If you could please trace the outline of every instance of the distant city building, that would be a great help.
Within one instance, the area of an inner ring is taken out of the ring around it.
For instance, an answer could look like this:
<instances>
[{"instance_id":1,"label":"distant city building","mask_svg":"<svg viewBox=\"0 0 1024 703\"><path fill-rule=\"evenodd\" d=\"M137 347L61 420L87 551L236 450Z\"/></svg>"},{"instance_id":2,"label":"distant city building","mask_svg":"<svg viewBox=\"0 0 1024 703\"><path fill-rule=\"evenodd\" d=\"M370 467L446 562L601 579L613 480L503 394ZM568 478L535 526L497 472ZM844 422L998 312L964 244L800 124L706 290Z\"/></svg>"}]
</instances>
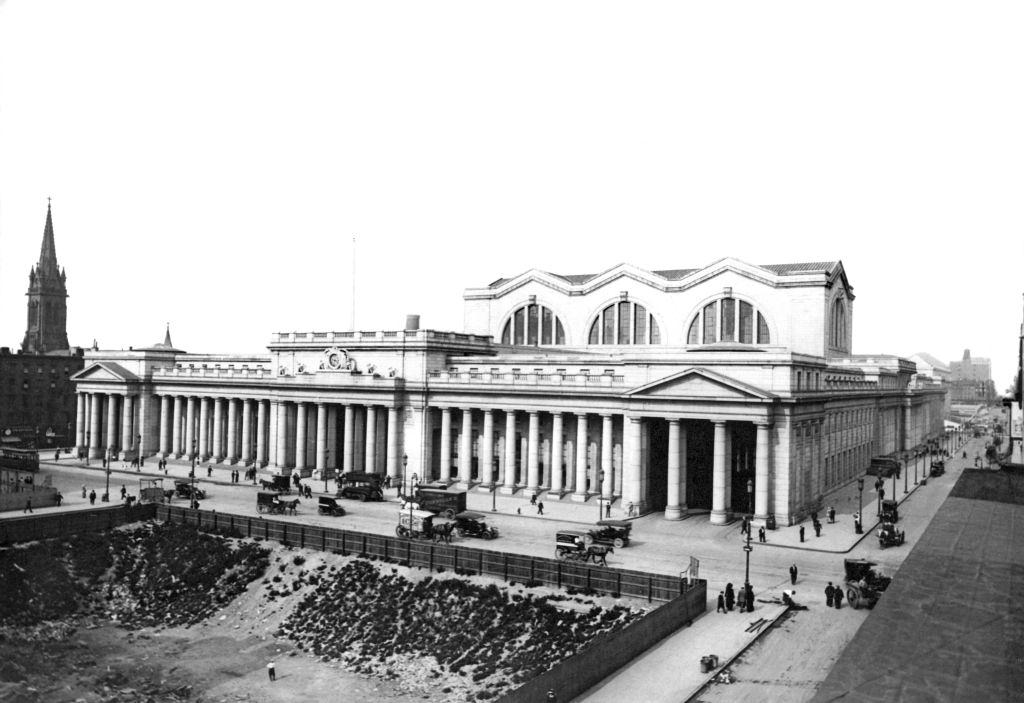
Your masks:
<instances>
[{"instance_id":1,"label":"distant city building","mask_svg":"<svg viewBox=\"0 0 1024 703\"><path fill-rule=\"evenodd\" d=\"M0 348L0 440L12 443L36 443L41 447L71 445L70 434L74 420L75 398L71 376L83 368L83 349L69 348L66 329L67 313L66 273L59 266L56 258L51 209L48 205L39 262L30 271L29 277L27 326L21 350L14 355L8 346Z\"/></svg>"},{"instance_id":2,"label":"distant city building","mask_svg":"<svg viewBox=\"0 0 1024 703\"><path fill-rule=\"evenodd\" d=\"M440 481L475 490L544 495L542 499L583 501L678 519L687 514L707 514L715 524L752 511L756 522L789 524L822 507L822 496L863 476L875 455L892 455L943 435L943 387L911 388L915 364L898 356L852 354L853 291L841 262L756 266L729 257L700 268L648 271L624 263L592 275L558 275L535 269L464 292L465 333L419 329L419 316L411 316L400 331L275 333L265 353L238 355L184 353L166 342L146 349L86 351L87 367L75 377L78 393L76 445L90 455L196 456L205 463L257 465L275 474L329 477L339 470L378 472L398 481Z\"/></svg>"},{"instance_id":3,"label":"distant city building","mask_svg":"<svg viewBox=\"0 0 1024 703\"><path fill-rule=\"evenodd\" d=\"M915 363L918 376L926 376L940 382L947 382L951 380L951 370L949 365L943 362L936 357L925 352L919 352L910 356L909 359Z\"/></svg>"},{"instance_id":4,"label":"distant city building","mask_svg":"<svg viewBox=\"0 0 1024 703\"><path fill-rule=\"evenodd\" d=\"M993 403L996 399L996 390L991 375L991 363L989 359L977 357L971 358L970 349L965 349L962 361L954 361L950 363L950 396L953 403Z\"/></svg>"}]
</instances>

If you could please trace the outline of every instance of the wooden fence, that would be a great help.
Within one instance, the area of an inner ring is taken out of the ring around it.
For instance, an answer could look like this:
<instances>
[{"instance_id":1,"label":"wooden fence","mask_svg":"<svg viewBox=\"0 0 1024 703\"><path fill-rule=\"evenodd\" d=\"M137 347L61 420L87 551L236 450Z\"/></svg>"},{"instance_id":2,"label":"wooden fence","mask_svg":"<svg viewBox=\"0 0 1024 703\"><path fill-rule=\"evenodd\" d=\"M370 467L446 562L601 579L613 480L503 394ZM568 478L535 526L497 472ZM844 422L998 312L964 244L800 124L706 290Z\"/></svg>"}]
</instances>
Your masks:
<instances>
[{"instance_id":1,"label":"wooden fence","mask_svg":"<svg viewBox=\"0 0 1024 703\"><path fill-rule=\"evenodd\" d=\"M0 520L0 544L8 544L61 537L82 532L96 532L110 529L123 524L154 519L156 515L156 504L137 504L130 508L117 504L93 508L88 510L73 510L11 517Z\"/></svg>"},{"instance_id":2,"label":"wooden fence","mask_svg":"<svg viewBox=\"0 0 1024 703\"><path fill-rule=\"evenodd\" d=\"M317 526L305 525L259 517L244 516L156 503L156 519L195 525L201 529L236 531L246 537L258 537L300 547L393 560L432 570L465 570L501 578L506 581L536 582L561 588L592 589L596 591L663 602L671 601L691 587L680 577L637 571L593 566L547 558L522 555Z\"/></svg>"}]
</instances>

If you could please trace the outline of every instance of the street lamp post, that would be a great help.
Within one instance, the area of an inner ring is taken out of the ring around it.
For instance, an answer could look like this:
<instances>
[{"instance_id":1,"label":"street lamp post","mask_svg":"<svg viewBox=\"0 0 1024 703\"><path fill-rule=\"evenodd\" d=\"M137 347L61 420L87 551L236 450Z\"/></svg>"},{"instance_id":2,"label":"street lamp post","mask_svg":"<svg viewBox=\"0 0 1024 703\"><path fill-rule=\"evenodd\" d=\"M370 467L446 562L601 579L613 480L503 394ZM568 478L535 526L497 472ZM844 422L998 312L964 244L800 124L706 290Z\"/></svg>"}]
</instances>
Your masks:
<instances>
[{"instance_id":1,"label":"street lamp post","mask_svg":"<svg viewBox=\"0 0 1024 703\"><path fill-rule=\"evenodd\" d=\"M880 518L881 514L881 502L885 494L883 482L881 478L880 478L875 481L875 486L877 497L877 514Z\"/></svg>"},{"instance_id":2,"label":"street lamp post","mask_svg":"<svg viewBox=\"0 0 1024 703\"><path fill-rule=\"evenodd\" d=\"M407 478L408 455L404 453L402 458L403 466L402 479L403 485ZM410 494L411 496L411 485L410 490L406 493L407 499Z\"/></svg>"},{"instance_id":3,"label":"street lamp post","mask_svg":"<svg viewBox=\"0 0 1024 703\"><path fill-rule=\"evenodd\" d=\"M109 446L106 448L105 459L105 465L106 487L104 495L102 497L102 502L109 502L109 480L111 471L110 468L110 464L111 450Z\"/></svg>"},{"instance_id":4,"label":"street lamp post","mask_svg":"<svg viewBox=\"0 0 1024 703\"><path fill-rule=\"evenodd\" d=\"M598 517L599 521L603 518L602 505L603 498L601 494L601 486L603 485L604 471L600 470L596 472L596 487L598 499L597 502L599 514Z\"/></svg>"},{"instance_id":5,"label":"street lamp post","mask_svg":"<svg viewBox=\"0 0 1024 703\"><path fill-rule=\"evenodd\" d=\"M89 452L91 444L90 443L91 434L89 430L87 430L85 436L85 449L84 454L85 462L85 466L89 467Z\"/></svg>"},{"instance_id":6,"label":"street lamp post","mask_svg":"<svg viewBox=\"0 0 1024 703\"><path fill-rule=\"evenodd\" d=\"M904 491L905 495L908 491L908 486L909 468L908 464L911 454L904 452L904 476L905 482ZM914 483L916 486L918 482L917 473L917 464L915 459L915 479Z\"/></svg>"},{"instance_id":7,"label":"street lamp post","mask_svg":"<svg viewBox=\"0 0 1024 703\"><path fill-rule=\"evenodd\" d=\"M190 498L190 507L195 508L197 507L196 493L195 481L196 483L196 460L197 440L193 438L191 450L191 466L190 479L191 483Z\"/></svg>"},{"instance_id":8,"label":"street lamp post","mask_svg":"<svg viewBox=\"0 0 1024 703\"><path fill-rule=\"evenodd\" d=\"M418 478L416 474L412 474L409 487L411 492L406 497L409 508L408 537L411 543L413 536L413 511L412 488L415 484ZM407 462L407 458L403 461Z\"/></svg>"},{"instance_id":9,"label":"street lamp post","mask_svg":"<svg viewBox=\"0 0 1024 703\"><path fill-rule=\"evenodd\" d=\"M752 506L753 481L748 479L747 484L748 506L748 526L746 538L746 543L743 548L745 552L746 562L744 587L745 591L744 596L744 600L747 612L753 612L752 594L752 590L749 579L749 570L750 554L752 550L751 539L752 529L749 527L752 522Z\"/></svg>"},{"instance_id":10,"label":"street lamp post","mask_svg":"<svg viewBox=\"0 0 1024 703\"><path fill-rule=\"evenodd\" d=\"M136 444L136 455L138 463L140 471L144 464L142 454L142 439L141 434L138 434Z\"/></svg>"},{"instance_id":11,"label":"street lamp post","mask_svg":"<svg viewBox=\"0 0 1024 703\"><path fill-rule=\"evenodd\" d=\"M858 511L857 518L854 525L856 534L862 534L863 530L862 525L862 497L864 485L864 478L862 477L857 479L858 489Z\"/></svg>"},{"instance_id":12,"label":"street lamp post","mask_svg":"<svg viewBox=\"0 0 1024 703\"><path fill-rule=\"evenodd\" d=\"M328 493L329 489L328 482L328 470L330 450L329 448L325 450L325 460L323 472L324 488L324 494Z\"/></svg>"}]
</instances>

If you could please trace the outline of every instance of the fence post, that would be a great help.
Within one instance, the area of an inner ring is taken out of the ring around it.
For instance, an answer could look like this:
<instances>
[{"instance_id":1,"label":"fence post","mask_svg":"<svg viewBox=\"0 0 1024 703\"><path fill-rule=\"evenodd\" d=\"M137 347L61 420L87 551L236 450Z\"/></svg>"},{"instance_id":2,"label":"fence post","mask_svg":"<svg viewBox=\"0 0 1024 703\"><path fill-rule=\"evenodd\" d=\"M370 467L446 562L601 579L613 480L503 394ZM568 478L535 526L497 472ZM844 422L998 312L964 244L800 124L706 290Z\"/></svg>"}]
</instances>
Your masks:
<instances>
[{"instance_id":1,"label":"fence post","mask_svg":"<svg viewBox=\"0 0 1024 703\"><path fill-rule=\"evenodd\" d=\"M282 534L281 543L284 544L287 542L287 523L281 523L282 530Z\"/></svg>"},{"instance_id":2,"label":"fence post","mask_svg":"<svg viewBox=\"0 0 1024 703\"><path fill-rule=\"evenodd\" d=\"M300 548L304 548L305 544L304 545L305 539L305 528L304 526L300 526Z\"/></svg>"},{"instance_id":3,"label":"fence post","mask_svg":"<svg viewBox=\"0 0 1024 703\"><path fill-rule=\"evenodd\" d=\"M268 521L264 520L263 522L264 526L264 539L267 540L269 539L269 525Z\"/></svg>"},{"instance_id":4,"label":"fence post","mask_svg":"<svg viewBox=\"0 0 1024 703\"><path fill-rule=\"evenodd\" d=\"M556 562L557 583L557 587L560 588L562 587L562 562Z\"/></svg>"},{"instance_id":5,"label":"fence post","mask_svg":"<svg viewBox=\"0 0 1024 703\"><path fill-rule=\"evenodd\" d=\"M586 567L586 588L589 590L591 587L591 567Z\"/></svg>"},{"instance_id":6,"label":"fence post","mask_svg":"<svg viewBox=\"0 0 1024 703\"><path fill-rule=\"evenodd\" d=\"M412 543L410 539L407 543L407 561L409 566L412 567Z\"/></svg>"},{"instance_id":7,"label":"fence post","mask_svg":"<svg viewBox=\"0 0 1024 703\"><path fill-rule=\"evenodd\" d=\"M386 561L388 560L389 549L388 548L390 541L390 537L385 537L383 544L383 560Z\"/></svg>"},{"instance_id":8,"label":"fence post","mask_svg":"<svg viewBox=\"0 0 1024 703\"><path fill-rule=\"evenodd\" d=\"M321 551L326 553L327 528L324 528L321 533L322 537L321 542Z\"/></svg>"},{"instance_id":9,"label":"fence post","mask_svg":"<svg viewBox=\"0 0 1024 703\"><path fill-rule=\"evenodd\" d=\"M648 574L648 599L650 603L653 599L653 578Z\"/></svg>"},{"instance_id":10,"label":"fence post","mask_svg":"<svg viewBox=\"0 0 1024 703\"><path fill-rule=\"evenodd\" d=\"M508 580L508 554L503 552L503 579L506 583Z\"/></svg>"},{"instance_id":11,"label":"fence post","mask_svg":"<svg viewBox=\"0 0 1024 703\"><path fill-rule=\"evenodd\" d=\"M458 560L459 548L455 546L453 557L453 570L458 571Z\"/></svg>"},{"instance_id":12,"label":"fence post","mask_svg":"<svg viewBox=\"0 0 1024 703\"><path fill-rule=\"evenodd\" d=\"M622 585L621 587L622 581L622 576L621 572L617 572L617 587L616 591L621 597Z\"/></svg>"},{"instance_id":13,"label":"fence post","mask_svg":"<svg viewBox=\"0 0 1024 703\"><path fill-rule=\"evenodd\" d=\"M435 545L430 543L429 548L429 570L432 571L434 570L434 557Z\"/></svg>"},{"instance_id":14,"label":"fence post","mask_svg":"<svg viewBox=\"0 0 1024 703\"><path fill-rule=\"evenodd\" d=\"M484 551L479 549L479 572L482 576L484 573Z\"/></svg>"},{"instance_id":15,"label":"fence post","mask_svg":"<svg viewBox=\"0 0 1024 703\"><path fill-rule=\"evenodd\" d=\"M362 554L367 554L367 535L363 533L362 546Z\"/></svg>"},{"instance_id":16,"label":"fence post","mask_svg":"<svg viewBox=\"0 0 1024 703\"><path fill-rule=\"evenodd\" d=\"M347 532L342 530L341 537L341 550L343 553L347 553L346 540Z\"/></svg>"},{"instance_id":17,"label":"fence post","mask_svg":"<svg viewBox=\"0 0 1024 703\"><path fill-rule=\"evenodd\" d=\"M535 559L531 556L530 563L530 580L531 582L535 580Z\"/></svg>"}]
</instances>

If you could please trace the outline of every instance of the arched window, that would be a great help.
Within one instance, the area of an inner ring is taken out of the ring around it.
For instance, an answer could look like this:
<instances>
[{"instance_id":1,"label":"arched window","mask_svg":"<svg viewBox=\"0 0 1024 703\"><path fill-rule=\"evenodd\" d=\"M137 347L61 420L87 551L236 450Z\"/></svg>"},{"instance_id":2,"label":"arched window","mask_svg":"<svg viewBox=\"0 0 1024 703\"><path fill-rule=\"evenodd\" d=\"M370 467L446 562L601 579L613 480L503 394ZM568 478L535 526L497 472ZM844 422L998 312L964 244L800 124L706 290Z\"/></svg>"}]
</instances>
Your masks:
<instances>
[{"instance_id":1,"label":"arched window","mask_svg":"<svg viewBox=\"0 0 1024 703\"><path fill-rule=\"evenodd\" d=\"M636 345L661 344L660 331L654 316L640 304L627 301L619 301L603 309L595 319L589 331L588 345L607 344Z\"/></svg>"},{"instance_id":2,"label":"arched window","mask_svg":"<svg viewBox=\"0 0 1024 703\"><path fill-rule=\"evenodd\" d=\"M761 312L748 302L730 297L723 297L704 306L694 317L689 326L687 334L687 344L694 345L722 342L737 342L743 344L770 344L770 335L767 323Z\"/></svg>"},{"instance_id":3,"label":"arched window","mask_svg":"<svg viewBox=\"0 0 1024 703\"><path fill-rule=\"evenodd\" d=\"M833 305L832 322L830 336L830 344L833 348L840 349L847 349L848 341L846 319L845 306L842 299L837 299Z\"/></svg>"},{"instance_id":4,"label":"arched window","mask_svg":"<svg viewBox=\"0 0 1024 703\"><path fill-rule=\"evenodd\" d=\"M530 346L547 345L565 345L565 339L564 328L559 318L547 307L531 303L517 309L511 314L502 331L501 343L507 345L526 345Z\"/></svg>"}]
</instances>

